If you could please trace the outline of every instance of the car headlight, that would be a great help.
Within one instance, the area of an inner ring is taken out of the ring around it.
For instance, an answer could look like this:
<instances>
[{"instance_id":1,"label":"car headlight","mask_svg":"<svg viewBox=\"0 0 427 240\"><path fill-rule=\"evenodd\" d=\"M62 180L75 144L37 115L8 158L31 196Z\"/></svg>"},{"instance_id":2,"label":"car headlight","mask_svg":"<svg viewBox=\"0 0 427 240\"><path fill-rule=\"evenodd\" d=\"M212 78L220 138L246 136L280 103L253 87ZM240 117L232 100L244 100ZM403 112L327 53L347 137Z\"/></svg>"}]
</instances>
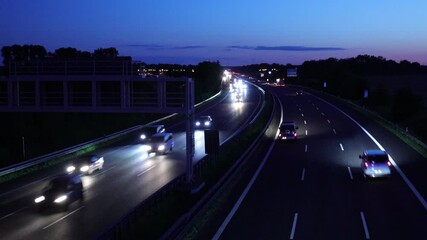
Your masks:
<instances>
[{"instance_id":1,"label":"car headlight","mask_svg":"<svg viewBox=\"0 0 427 240\"><path fill-rule=\"evenodd\" d=\"M41 196L37 197L34 201L36 202L34 203L39 203L45 200L45 197L44 196Z\"/></svg>"},{"instance_id":2,"label":"car headlight","mask_svg":"<svg viewBox=\"0 0 427 240\"><path fill-rule=\"evenodd\" d=\"M68 171L66 172L72 172L76 169L75 168L74 166L68 166L66 170Z\"/></svg>"},{"instance_id":3,"label":"car headlight","mask_svg":"<svg viewBox=\"0 0 427 240\"><path fill-rule=\"evenodd\" d=\"M208 122L207 120L205 123L205 126L209 126L210 124L209 120Z\"/></svg>"},{"instance_id":4,"label":"car headlight","mask_svg":"<svg viewBox=\"0 0 427 240\"><path fill-rule=\"evenodd\" d=\"M146 135L145 134L141 134L143 135L140 135L140 137L142 140L146 139Z\"/></svg>"},{"instance_id":5,"label":"car headlight","mask_svg":"<svg viewBox=\"0 0 427 240\"><path fill-rule=\"evenodd\" d=\"M60 203L66 200L67 198L67 196L65 195L63 195L59 197L54 200L55 203Z\"/></svg>"},{"instance_id":6,"label":"car headlight","mask_svg":"<svg viewBox=\"0 0 427 240\"><path fill-rule=\"evenodd\" d=\"M196 126L200 126L200 122L196 122L195 126L196 124Z\"/></svg>"},{"instance_id":7,"label":"car headlight","mask_svg":"<svg viewBox=\"0 0 427 240\"><path fill-rule=\"evenodd\" d=\"M89 166L85 165L86 166L82 166L80 169L80 171L85 172L87 172L89 170Z\"/></svg>"},{"instance_id":8,"label":"car headlight","mask_svg":"<svg viewBox=\"0 0 427 240\"><path fill-rule=\"evenodd\" d=\"M163 151L165 149L165 145L160 145L158 148L159 151Z\"/></svg>"}]
</instances>

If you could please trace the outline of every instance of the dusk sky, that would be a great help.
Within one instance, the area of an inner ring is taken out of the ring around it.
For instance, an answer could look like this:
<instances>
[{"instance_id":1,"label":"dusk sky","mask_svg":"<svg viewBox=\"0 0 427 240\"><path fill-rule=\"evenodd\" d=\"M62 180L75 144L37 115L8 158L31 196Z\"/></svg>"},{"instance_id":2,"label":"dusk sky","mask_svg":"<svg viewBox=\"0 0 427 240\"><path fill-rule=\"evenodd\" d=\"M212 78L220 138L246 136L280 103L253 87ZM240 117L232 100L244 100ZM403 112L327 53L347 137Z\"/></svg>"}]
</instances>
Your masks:
<instances>
[{"instance_id":1,"label":"dusk sky","mask_svg":"<svg viewBox=\"0 0 427 240\"><path fill-rule=\"evenodd\" d=\"M279 0L149 0L0 0L0 47L16 44L42 45L49 51L64 47L73 47L83 51L92 51L98 48L115 47L122 56L130 56L134 59L150 63L196 64L203 61L219 61L224 66L234 66L261 63L300 64L307 60L325 59L330 57L341 58L355 57L360 54L379 56L397 61L404 60L415 61L427 66L427 0L360 0L354 1L332 0L297 0L293 1Z\"/></svg>"}]
</instances>

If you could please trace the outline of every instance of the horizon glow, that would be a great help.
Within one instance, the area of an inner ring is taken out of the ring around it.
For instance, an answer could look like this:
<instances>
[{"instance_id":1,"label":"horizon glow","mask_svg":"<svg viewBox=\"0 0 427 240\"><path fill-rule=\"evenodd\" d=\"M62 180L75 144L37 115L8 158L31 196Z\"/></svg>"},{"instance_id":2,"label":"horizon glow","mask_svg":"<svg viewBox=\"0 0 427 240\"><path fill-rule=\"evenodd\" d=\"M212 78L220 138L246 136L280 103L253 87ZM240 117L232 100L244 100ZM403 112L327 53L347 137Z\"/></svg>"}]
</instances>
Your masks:
<instances>
[{"instance_id":1,"label":"horizon glow","mask_svg":"<svg viewBox=\"0 0 427 240\"><path fill-rule=\"evenodd\" d=\"M14 45L41 45L51 52L62 47L73 47L83 51L92 51L98 48L116 47L121 56L130 56L135 60L143 61L149 64L163 63L196 64L202 61L218 61L223 65L232 66L262 63L301 64L305 61L331 58L348 58L363 54L379 56L396 61L406 60L427 66L427 1L417 0L409 2L400 0L354 1L349 2L336 0L314 1L305 0L297 1L267 0L263 1L247 0L225 1L227 0L207 1L188 0L184 1L163 0L159 1L138 0L120 1L109 0L39 1L23 0L19 1L1 0L0 9L0 47Z\"/></svg>"}]
</instances>

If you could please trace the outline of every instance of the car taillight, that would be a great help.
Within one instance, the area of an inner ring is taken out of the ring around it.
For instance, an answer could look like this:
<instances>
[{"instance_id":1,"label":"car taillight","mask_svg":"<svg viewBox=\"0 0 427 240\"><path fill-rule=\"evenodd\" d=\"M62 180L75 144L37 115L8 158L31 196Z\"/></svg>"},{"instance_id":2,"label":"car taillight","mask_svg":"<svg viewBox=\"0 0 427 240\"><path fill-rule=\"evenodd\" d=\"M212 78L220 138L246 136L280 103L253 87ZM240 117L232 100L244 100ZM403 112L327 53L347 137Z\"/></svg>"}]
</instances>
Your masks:
<instances>
[{"instance_id":1,"label":"car taillight","mask_svg":"<svg viewBox=\"0 0 427 240\"><path fill-rule=\"evenodd\" d=\"M366 161L364 164L366 168L369 166L369 165Z\"/></svg>"}]
</instances>

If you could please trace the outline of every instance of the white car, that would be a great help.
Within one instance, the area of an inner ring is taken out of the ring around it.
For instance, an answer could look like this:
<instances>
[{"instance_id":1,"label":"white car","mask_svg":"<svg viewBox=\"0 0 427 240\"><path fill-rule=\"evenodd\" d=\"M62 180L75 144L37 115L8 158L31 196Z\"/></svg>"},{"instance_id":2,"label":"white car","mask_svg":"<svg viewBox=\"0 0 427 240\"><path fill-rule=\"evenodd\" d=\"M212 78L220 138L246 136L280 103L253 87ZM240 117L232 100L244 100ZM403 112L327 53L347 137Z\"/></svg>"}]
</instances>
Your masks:
<instances>
[{"instance_id":1,"label":"white car","mask_svg":"<svg viewBox=\"0 0 427 240\"><path fill-rule=\"evenodd\" d=\"M104 164L104 158L96 155L86 155L81 157L80 157L72 162L66 169L68 173L78 172L84 174L91 174L96 170L100 170L102 169Z\"/></svg>"},{"instance_id":2,"label":"white car","mask_svg":"<svg viewBox=\"0 0 427 240\"><path fill-rule=\"evenodd\" d=\"M387 155L386 151L380 150L365 150L362 155L359 155L359 158L363 160L362 161L361 166L364 177L376 178L381 177L387 177L391 175L391 168L390 170L391 165L388 154Z\"/></svg>"}]
</instances>

